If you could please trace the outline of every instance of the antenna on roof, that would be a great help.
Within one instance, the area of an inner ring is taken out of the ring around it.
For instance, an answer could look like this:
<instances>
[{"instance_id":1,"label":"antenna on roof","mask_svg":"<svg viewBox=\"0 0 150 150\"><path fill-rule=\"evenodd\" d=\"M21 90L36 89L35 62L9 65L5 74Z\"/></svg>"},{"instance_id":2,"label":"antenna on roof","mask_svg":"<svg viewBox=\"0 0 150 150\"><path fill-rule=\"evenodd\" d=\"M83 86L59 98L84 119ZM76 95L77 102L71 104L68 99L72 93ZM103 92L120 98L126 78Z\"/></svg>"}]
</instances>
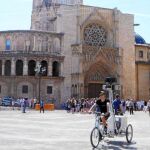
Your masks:
<instances>
[{"instance_id":1,"label":"antenna on roof","mask_svg":"<svg viewBox=\"0 0 150 150\"><path fill-rule=\"evenodd\" d=\"M133 24L133 26L139 26L141 24Z\"/></svg>"}]
</instances>

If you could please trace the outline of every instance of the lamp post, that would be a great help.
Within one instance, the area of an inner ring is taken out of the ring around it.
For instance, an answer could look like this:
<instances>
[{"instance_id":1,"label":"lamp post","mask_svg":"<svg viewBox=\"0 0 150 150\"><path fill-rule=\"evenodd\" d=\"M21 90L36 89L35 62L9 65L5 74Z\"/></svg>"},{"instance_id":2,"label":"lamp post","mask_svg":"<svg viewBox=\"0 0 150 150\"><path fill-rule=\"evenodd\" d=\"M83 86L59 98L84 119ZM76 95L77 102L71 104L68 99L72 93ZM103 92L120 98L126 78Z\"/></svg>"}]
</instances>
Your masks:
<instances>
[{"instance_id":1,"label":"lamp post","mask_svg":"<svg viewBox=\"0 0 150 150\"><path fill-rule=\"evenodd\" d=\"M41 78L44 72L45 74L46 70L46 67L44 67L40 64L42 63L38 63L35 69L36 74L38 77L38 83L39 87L38 92L38 100L40 103L41 95L41 93L40 95L41 91Z\"/></svg>"}]
</instances>

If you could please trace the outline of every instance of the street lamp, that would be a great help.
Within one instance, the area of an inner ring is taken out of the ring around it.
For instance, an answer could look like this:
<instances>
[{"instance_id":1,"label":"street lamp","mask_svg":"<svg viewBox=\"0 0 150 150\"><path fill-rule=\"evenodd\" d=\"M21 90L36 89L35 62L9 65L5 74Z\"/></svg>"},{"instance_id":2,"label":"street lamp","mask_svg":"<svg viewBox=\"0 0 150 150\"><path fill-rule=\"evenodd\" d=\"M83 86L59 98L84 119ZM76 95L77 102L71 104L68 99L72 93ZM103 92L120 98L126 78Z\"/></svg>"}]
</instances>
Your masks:
<instances>
[{"instance_id":1,"label":"street lamp","mask_svg":"<svg viewBox=\"0 0 150 150\"><path fill-rule=\"evenodd\" d=\"M41 94L41 79L42 75L46 72L46 67L44 67L40 64L42 63L38 63L35 69L36 75L38 76L39 90L38 95L39 93L38 98L39 103L41 98L40 92Z\"/></svg>"}]
</instances>

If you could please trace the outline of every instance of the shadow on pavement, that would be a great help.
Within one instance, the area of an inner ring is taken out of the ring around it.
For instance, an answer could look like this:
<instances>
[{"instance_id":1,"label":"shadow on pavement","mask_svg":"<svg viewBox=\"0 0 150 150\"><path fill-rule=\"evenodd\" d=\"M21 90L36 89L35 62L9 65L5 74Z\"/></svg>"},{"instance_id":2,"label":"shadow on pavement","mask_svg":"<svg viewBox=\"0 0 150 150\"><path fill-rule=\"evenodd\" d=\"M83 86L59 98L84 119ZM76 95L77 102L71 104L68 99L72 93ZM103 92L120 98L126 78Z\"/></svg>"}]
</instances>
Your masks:
<instances>
[{"instance_id":1,"label":"shadow on pavement","mask_svg":"<svg viewBox=\"0 0 150 150\"><path fill-rule=\"evenodd\" d=\"M93 148L92 150L109 150L107 149L120 150L124 149L131 150L137 150L137 148L133 146L137 143L135 142L133 142L129 144L127 142L119 141L108 141L104 143L106 143L106 145L102 144L97 148Z\"/></svg>"}]
</instances>

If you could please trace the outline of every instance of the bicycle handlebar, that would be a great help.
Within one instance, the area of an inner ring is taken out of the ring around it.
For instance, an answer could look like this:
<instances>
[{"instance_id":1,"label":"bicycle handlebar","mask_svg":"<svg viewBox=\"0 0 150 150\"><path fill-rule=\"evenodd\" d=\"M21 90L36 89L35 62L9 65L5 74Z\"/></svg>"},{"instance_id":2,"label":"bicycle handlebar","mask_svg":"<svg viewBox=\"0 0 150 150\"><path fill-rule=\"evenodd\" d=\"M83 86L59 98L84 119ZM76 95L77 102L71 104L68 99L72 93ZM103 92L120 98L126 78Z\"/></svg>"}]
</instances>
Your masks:
<instances>
[{"instance_id":1,"label":"bicycle handlebar","mask_svg":"<svg viewBox=\"0 0 150 150\"><path fill-rule=\"evenodd\" d=\"M95 111L94 113L97 114L102 115L102 113L100 112Z\"/></svg>"}]
</instances>

